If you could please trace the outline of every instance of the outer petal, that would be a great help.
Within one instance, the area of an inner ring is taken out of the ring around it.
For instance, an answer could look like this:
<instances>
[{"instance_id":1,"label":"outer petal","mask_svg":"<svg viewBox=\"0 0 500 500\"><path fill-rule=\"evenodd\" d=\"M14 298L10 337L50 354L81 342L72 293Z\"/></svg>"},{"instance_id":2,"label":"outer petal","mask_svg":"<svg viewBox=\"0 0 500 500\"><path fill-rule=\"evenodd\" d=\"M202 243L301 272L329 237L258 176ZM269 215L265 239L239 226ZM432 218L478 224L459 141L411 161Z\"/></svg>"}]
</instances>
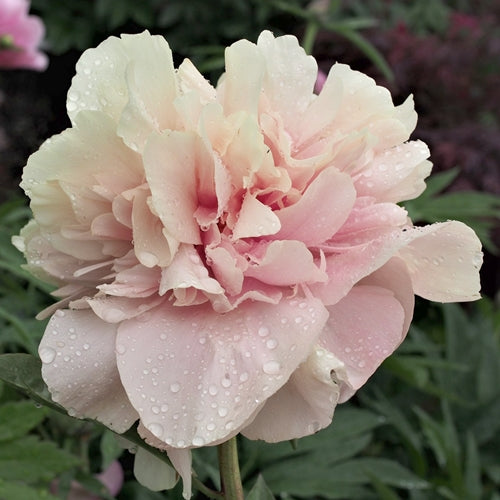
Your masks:
<instances>
[{"instance_id":1,"label":"outer petal","mask_svg":"<svg viewBox=\"0 0 500 500\"><path fill-rule=\"evenodd\" d=\"M82 55L76 65L76 74L73 79L68 95L67 104L68 114L72 122L80 110L101 110L117 122L127 100L127 91L125 77L125 69L130 59L122 40L116 37L109 37L95 48L86 50Z\"/></svg>"},{"instance_id":2,"label":"outer petal","mask_svg":"<svg viewBox=\"0 0 500 500\"><path fill-rule=\"evenodd\" d=\"M224 94L224 100L223 104L225 113L227 115L240 111L244 111L251 114L256 114L261 93L262 82L265 70L265 61L255 44L250 43L248 40L240 40L226 49L225 56L226 71L223 78Z\"/></svg>"},{"instance_id":3,"label":"outer petal","mask_svg":"<svg viewBox=\"0 0 500 500\"><path fill-rule=\"evenodd\" d=\"M263 84L264 93L271 103L271 107L283 117L285 126L297 124L297 115L305 110L313 98L313 90L317 75L317 64L314 58L306 54L303 48L299 46L297 38L289 35L274 38L271 32L265 31L259 35L257 46L264 56L266 64L266 75Z\"/></svg>"},{"instance_id":4,"label":"outer petal","mask_svg":"<svg viewBox=\"0 0 500 500\"><path fill-rule=\"evenodd\" d=\"M396 229L364 244L348 248L337 247L338 254L329 255L326 259L326 271L330 279L326 284L313 285L310 290L327 305L332 305L347 294L354 284L383 266L391 257L399 255L406 262L412 281L415 293L431 300L437 300L445 302L458 300L467 301L479 298L479 269L482 259L481 244L474 232L464 224L456 221L449 221L420 227Z\"/></svg>"},{"instance_id":5,"label":"outer petal","mask_svg":"<svg viewBox=\"0 0 500 500\"><path fill-rule=\"evenodd\" d=\"M131 59L126 69L126 78L128 93L128 101L121 115L118 125L118 133L133 150L142 150L149 135L153 130L161 131L167 129L176 129L177 113L174 102L178 94L176 79L171 51L167 42L162 36L152 36L146 31L139 35L122 35L123 42Z\"/></svg>"},{"instance_id":6,"label":"outer petal","mask_svg":"<svg viewBox=\"0 0 500 500\"><path fill-rule=\"evenodd\" d=\"M120 354L118 363L121 377L130 399L141 415L141 421L152 434L168 445L180 448L206 445L224 439L241 426L265 400L281 387L300 363L306 358L326 321L326 311L320 302L314 299L284 299L277 305L245 302L236 309L225 314L214 313L209 304L186 308L164 304L146 317L123 322L118 329L117 349Z\"/></svg>"},{"instance_id":7,"label":"outer petal","mask_svg":"<svg viewBox=\"0 0 500 500\"><path fill-rule=\"evenodd\" d=\"M187 500L191 498L192 494L192 457L190 449L185 449L173 448L166 445L156 437L140 422L138 428L139 435L150 445L160 449L166 451L168 457L177 472L181 477L183 481L183 497Z\"/></svg>"},{"instance_id":8,"label":"outer petal","mask_svg":"<svg viewBox=\"0 0 500 500\"><path fill-rule=\"evenodd\" d=\"M398 202L415 198L421 194L425 188L424 180L430 173L432 165L427 159L430 153L426 144L420 141L413 141L388 150L374 158L358 177L355 183L358 196L370 195L376 197L380 201Z\"/></svg>"},{"instance_id":9,"label":"outer petal","mask_svg":"<svg viewBox=\"0 0 500 500\"><path fill-rule=\"evenodd\" d=\"M319 347L317 347L305 362L300 365L287 382L279 391L269 398L254 420L241 433L250 439L261 439L268 442L276 442L298 438L311 434L327 426L331 423L335 407L339 398L340 390L335 375L343 371L343 363L336 359L333 354Z\"/></svg>"},{"instance_id":10,"label":"outer petal","mask_svg":"<svg viewBox=\"0 0 500 500\"><path fill-rule=\"evenodd\" d=\"M470 301L480 299L480 291L479 269L482 263L481 243L473 230L461 222L451 221L430 226L434 231L423 232L422 237L416 239L398 253L407 264L416 294L430 300L443 302Z\"/></svg>"},{"instance_id":11,"label":"outer petal","mask_svg":"<svg viewBox=\"0 0 500 500\"><path fill-rule=\"evenodd\" d=\"M178 477L174 468L142 448L138 446L134 461L134 475L138 482L152 491L159 491L173 488L177 482Z\"/></svg>"},{"instance_id":12,"label":"outer petal","mask_svg":"<svg viewBox=\"0 0 500 500\"><path fill-rule=\"evenodd\" d=\"M360 285L353 288L350 293L337 304L328 308L330 313L329 319L320 339L320 344L345 364L348 388L342 392L340 402L344 401L353 394L349 389L356 390L362 386L374 372L381 362L391 354L404 338L403 326L405 321L405 314L402 306L391 291L378 286Z\"/></svg>"},{"instance_id":13,"label":"outer petal","mask_svg":"<svg viewBox=\"0 0 500 500\"><path fill-rule=\"evenodd\" d=\"M116 364L115 344L116 326L103 321L90 310L75 311L69 310L58 310L51 318L39 347L39 354L42 361L42 375L51 392L53 400L64 406L71 416L96 419L119 433L125 432L139 416L131 405L121 384Z\"/></svg>"}]
</instances>

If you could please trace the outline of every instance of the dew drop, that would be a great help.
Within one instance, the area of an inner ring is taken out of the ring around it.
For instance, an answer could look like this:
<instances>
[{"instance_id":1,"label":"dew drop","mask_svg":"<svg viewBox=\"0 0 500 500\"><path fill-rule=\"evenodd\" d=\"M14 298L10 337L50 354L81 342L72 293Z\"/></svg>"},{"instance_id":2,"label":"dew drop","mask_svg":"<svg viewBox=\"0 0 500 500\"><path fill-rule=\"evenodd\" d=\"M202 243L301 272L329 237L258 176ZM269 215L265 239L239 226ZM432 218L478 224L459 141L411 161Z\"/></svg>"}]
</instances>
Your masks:
<instances>
[{"instance_id":1,"label":"dew drop","mask_svg":"<svg viewBox=\"0 0 500 500\"><path fill-rule=\"evenodd\" d=\"M208 423L206 427L207 429L207 430L211 431L215 430L216 426L215 423L211 422L209 423Z\"/></svg>"},{"instance_id":2,"label":"dew drop","mask_svg":"<svg viewBox=\"0 0 500 500\"><path fill-rule=\"evenodd\" d=\"M121 355L123 355L126 351L126 347L122 344L118 344L116 347L116 352Z\"/></svg>"},{"instance_id":3,"label":"dew drop","mask_svg":"<svg viewBox=\"0 0 500 500\"><path fill-rule=\"evenodd\" d=\"M157 423L152 423L147 426L147 428L155 437L160 438L162 437L164 430L161 424Z\"/></svg>"},{"instance_id":4,"label":"dew drop","mask_svg":"<svg viewBox=\"0 0 500 500\"><path fill-rule=\"evenodd\" d=\"M258 335L261 337L265 337L265 336L269 335L269 329L267 327L263 326L261 326L258 331Z\"/></svg>"},{"instance_id":5,"label":"dew drop","mask_svg":"<svg viewBox=\"0 0 500 500\"><path fill-rule=\"evenodd\" d=\"M271 350L276 348L278 344L278 341L275 339L268 339L266 343L266 347Z\"/></svg>"},{"instance_id":6,"label":"dew drop","mask_svg":"<svg viewBox=\"0 0 500 500\"><path fill-rule=\"evenodd\" d=\"M174 383L170 385L170 388L171 392L176 393L180 391L180 384L178 383Z\"/></svg>"},{"instance_id":7,"label":"dew drop","mask_svg":"<svg viewBox=\"0 0 500 500\"><path fill-rule=\"evenodd\" d=\"M228 409L224 407L220 407L219 409L218 407L218 413L220 417L224 417L227 416L228 412Z\"/></svg>"},{"instance_id":8,"label":"dew drop","mask_svg":"<svg viewBox=\"0 0 500 500\"><path fill-rule=\"evenodd\" d=\"M263 364L262 368L264 372L265 373L269 375L274 375L278 374L281 368L280 362L272 360L274 361L269 361Z\"/></svg>"},{"instance_id":9,"label":"dew drop","mask_svg":"<svg viewBox=\"0 0 500 500\"><path fill-rule=\"evenodd\" d=\"M195 446L203 446L205 443L205 439L200 436L195 436L192 441L192 444Z\"/></svg>"},{"instance_id":10,"label":"dew drop","mask_svg":"<svg viewBox=\"0 0 500 500\"><path fill-rule=\"evenodd\" d=\"M210 395L215 396L218 392L218 388L214 385L210 385L208 391Z\"/></svg>"},{"instance_id":11,"label":"dew drop","mask_svg":"<svg viewBox=\"0 0 500 500\"><path fill-rule=\"evenodd\" d=\"M152 406L151 409L152 413L155 414L159 414L160 412L160 408L157 406Z\"/></svg>"},{"instance_id":12,"label":"dew drop","mask_svg":"<svg viewBox=\"0 0 500 500\"><path fill-rule=\"evenodd\" d=\"M43 363L52 363L54 360L56 356L56 352L54 349L47 347L40 349L39 356Z\"/></svg>"},{"instance_id":13,"label":"dew drop","mask_svg":"<svg viewBox=\"0 0 500 500\"><path fill-rule=\"evenodd\" d=\"M224 377L221 381L221 385L225 388L227 388L231 386L231 380L228 378Z\"/></svg>"},{"instance_id":14,"label":"dew drop","mask_svg":"<svg viewBox=\"0 0 500 500\"><path fill-rule=\"evenodd\" d=\"M246 382L249 378L249 374L247 372L243 372L239 377L240 382Z\"/></svg>"}]
</instances>

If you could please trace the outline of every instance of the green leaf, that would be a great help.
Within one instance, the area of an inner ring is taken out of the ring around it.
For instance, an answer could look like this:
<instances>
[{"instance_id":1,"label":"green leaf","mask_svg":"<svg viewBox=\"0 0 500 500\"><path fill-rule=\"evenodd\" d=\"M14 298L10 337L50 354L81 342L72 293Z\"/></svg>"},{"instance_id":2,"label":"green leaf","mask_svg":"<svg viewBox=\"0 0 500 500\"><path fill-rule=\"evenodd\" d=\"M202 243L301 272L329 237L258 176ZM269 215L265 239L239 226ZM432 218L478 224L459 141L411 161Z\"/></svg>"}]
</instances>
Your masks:
<instances>
[{"instance_id":1,"label":"green leaf","mask_svg":"<svg viewBox=\"0 0 500 500\"><path fill-rule=\"evenodd\" d=\"M465 487L470 498L480 498L482 489L481 480L481 467L478 447L474 438L473 434L469 432L467 434L464 479Z\"/></svg>"},{"instance_id":2,"label":"green leaf","mask_svg":"<svg viewBox=\"0 0 500 500\"><path fill-rule=\"evenodd\" d=\"M47 490L33 487L24 484L7 481L0 479L0 499L4 500L61 500L50 494Z\"/></svg>"},{"instance_id":3,"label":"green leaf","mask_svg":"<svg viewBox=\"0 0 500 500\"><path fill-rule=\"evenodd\" d=\"M48 390L41 376L41 361L37 358L28 354L17 353L15 354L6 354L0 355L0 379L20 390L29 397L36 401L57 411L66 415L68 414L64 409L52 401Z\"/></svg>"},{"instance_id":4,"label":"green leaf","mask_svg":"<svg viewBox=\"0 0 500 500\"><path fill-rule=\"evenodd\" d=\"M7 402L0 407L0 441L4 441L13 439L24 436L32 429L44 420L46 413L45 408L37 407L30 401L17 401L15 402Z\"/></svg>"},{"instance_id":5,"label":"green leaf","mask_svg":"<svg viewBox=\"0 0 500 500\"><path fill-rule=\"evenodd\" d=\"M80 460L66 451L58 449L55 443L40 441L36 436L29 436L12 441L2 443L0 450L0 478L12 481L20 481L33 482L41 480L49 480L55 477L59 473L76 466L80 464Z\"/></svg>"},{"instance_id":6,"label":"green leaf","mask_svg":"<svg viewBox=\"0 0 500 500\"><path fill-rule=\"evenodd\" d=\"M254 485L248 494L246 498L248 500L275 500L275 498L271 491L268 487L262 475L259 475Z\"/></svg>"},{"instance_id":7,"label":"green leaf","mask_svg":"<svg viewBox=\"0 0 500 500\"><path fill-rule=\"evenodd\" d=\"M101 470L106 470L109 465L115 460L123 454L124 448L119 444L115 433L109 430L105 430L102 434L100 441L100 450L102 459L101 466Z\"/></svg>"}]
</instances>

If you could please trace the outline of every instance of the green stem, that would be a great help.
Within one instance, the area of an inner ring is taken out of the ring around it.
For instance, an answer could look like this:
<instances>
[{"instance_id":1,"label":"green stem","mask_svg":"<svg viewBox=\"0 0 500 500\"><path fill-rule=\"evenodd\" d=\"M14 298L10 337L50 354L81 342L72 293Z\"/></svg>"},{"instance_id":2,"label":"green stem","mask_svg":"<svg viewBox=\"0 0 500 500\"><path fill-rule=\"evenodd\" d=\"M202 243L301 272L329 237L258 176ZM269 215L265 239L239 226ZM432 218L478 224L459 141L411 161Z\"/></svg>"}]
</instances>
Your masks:
<instances>
[{"instance_id":1,"label":"green stem","mask_svg":"<svg viewBox=\"0 0 500 500\"><path fill-rule=\"evenodd\" d=\"M219 445L218 448L219 466L220 472L222 493L225 500L244 500L243 491L239 466L236 436Z\"/></svg>"},{"instance_id":2,"label":"green stem","mask_svg":"<svg viewBox=\"0 0 500 500\"><path fill-rule=\"evenodd\" d=\"M311 55L313 52L314 43L319 30L319 26L317 22L311 19L307 22L302 44L303 48L307 54Z\"/></svg>"},{"instance_id":3,"label":"green stem","mask_svg":"<svg viewBox=\"0 0 500 500\"><path fill-rule=\"evenodd\" d=\"M196 489L202 493L208 498L216 500L224 500L224 496L220 493L214 491L206 486L199 480L195 477L193 477L193 485Z\"/></svg>"}]
</instances>

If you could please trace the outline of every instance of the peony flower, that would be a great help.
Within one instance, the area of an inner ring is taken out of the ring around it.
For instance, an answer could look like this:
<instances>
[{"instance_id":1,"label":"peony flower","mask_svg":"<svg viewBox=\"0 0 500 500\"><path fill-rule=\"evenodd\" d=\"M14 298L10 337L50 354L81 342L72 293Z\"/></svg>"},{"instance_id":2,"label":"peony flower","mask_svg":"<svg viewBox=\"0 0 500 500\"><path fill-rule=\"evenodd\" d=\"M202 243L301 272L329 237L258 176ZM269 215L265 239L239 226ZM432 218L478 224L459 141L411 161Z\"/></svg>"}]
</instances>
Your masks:
<instances>
[{"instance_id":1,"label":"peony flower","mask_svg":"<svg viewBox=\"0 0 500 500\"><path fill-rule=\"evenodd\" d=\"M318 67L292 36L275 37L263 31L256 44L241 39L226 50L226 71L214 89L187 59L174 70L171 51L163 38L146 33L109 38L80 57L66 104L73 127L48 140L28 161L21 184L31 201L34 218L13 241L25 254L29 271L59 287L55 293L61 300L48 312L52 315L39 348L43 376L55 400L66 408L71 416L95 418L120 434L139 420L138 431L147 442L166 451L184 481L184 496L190 496L190 448L221 443L240 432L249 438L274 442L307 436L331 424L335 406L351 397L405 338L412 316L415 295L442 302L479 299L480 242L471 229L455 220L416 228L399 202L419 196L431 169L428 149L420 140L407 142L417 120L411 97L395 107L388 91L363 74L339 63L333 66L319 95L313 93Z\"/></svg>"},{"instance_id":2,"label":"peony flower","mask_svg":"<svg viewBox=\"0 0 500 500\"><path fill-rule=\"evenodd\" d=\"M0 0L0 68L24 68L38 70L42 70L46 69L48 62L47 56L37 50L37 48L44 36L45 30L42 22L37 16L28 16L29 4L28 0Z\"/></svg>"}]
</instances>

